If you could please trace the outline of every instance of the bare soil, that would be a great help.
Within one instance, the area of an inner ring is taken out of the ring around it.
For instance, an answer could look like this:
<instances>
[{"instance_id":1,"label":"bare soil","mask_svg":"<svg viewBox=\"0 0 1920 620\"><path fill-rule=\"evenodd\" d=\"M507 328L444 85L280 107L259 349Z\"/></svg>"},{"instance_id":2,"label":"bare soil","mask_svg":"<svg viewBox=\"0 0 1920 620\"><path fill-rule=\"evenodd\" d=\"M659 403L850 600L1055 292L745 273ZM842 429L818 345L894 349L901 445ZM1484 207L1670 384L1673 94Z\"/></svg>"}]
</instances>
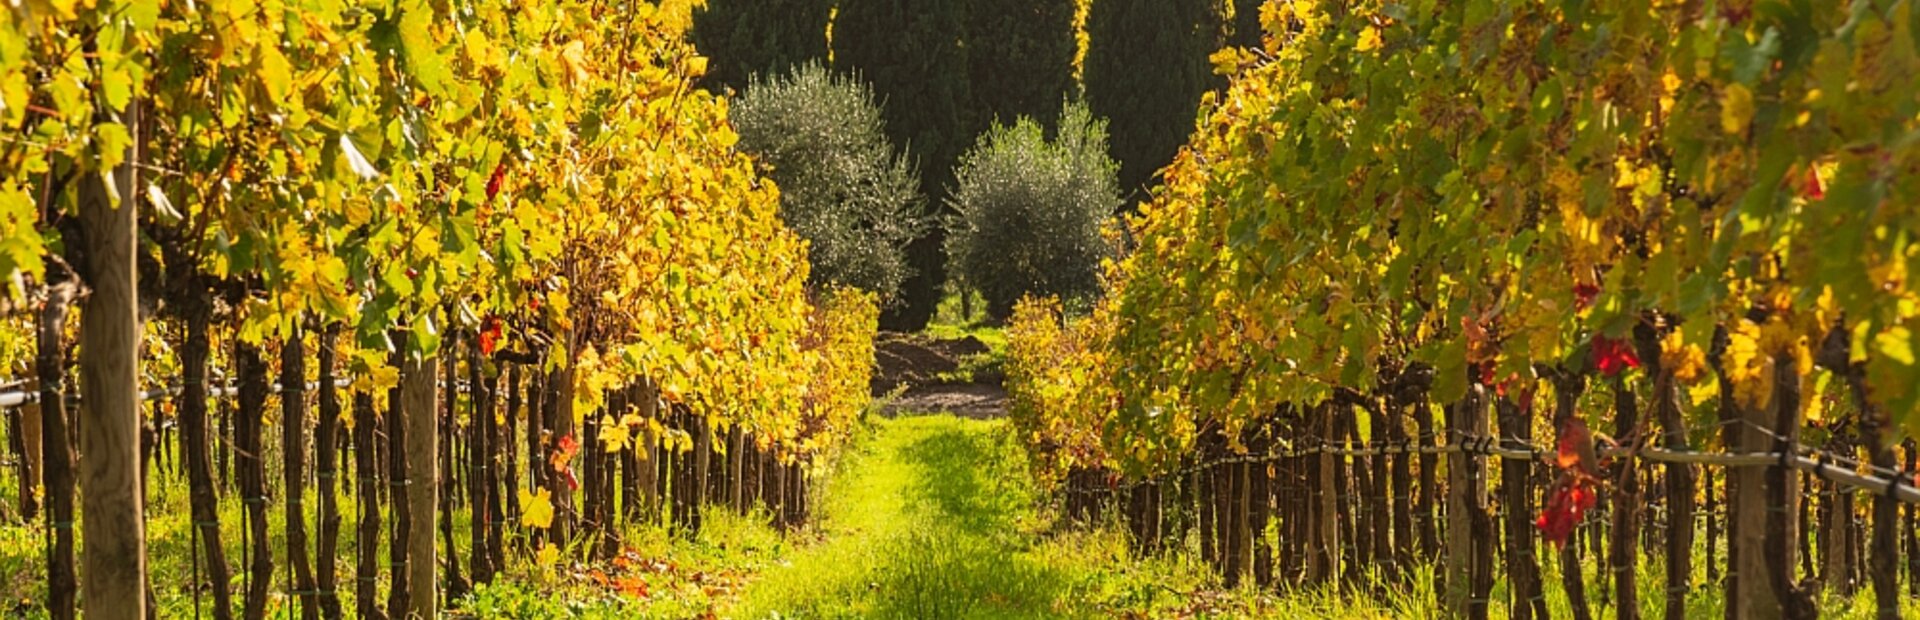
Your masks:
<instances>
[{"instance_id":1,"label":"bare soil","mask_svg":"<svg viewBox=\"0 0 1920 620\"><path fill-rule=\"evenodd\" d=\"M924 335L883 332L876 343L876 368L871 391L876 396L886 396L905 385L905 392L882 406L884 414L948 412L967 418L985 418L1005 415L1006 393L997 381L958 383L943 380L941 375L958 371L966 357L988 352L988 346L972 336L956 339L933 339Z\"/></svg>"}]
</instances>

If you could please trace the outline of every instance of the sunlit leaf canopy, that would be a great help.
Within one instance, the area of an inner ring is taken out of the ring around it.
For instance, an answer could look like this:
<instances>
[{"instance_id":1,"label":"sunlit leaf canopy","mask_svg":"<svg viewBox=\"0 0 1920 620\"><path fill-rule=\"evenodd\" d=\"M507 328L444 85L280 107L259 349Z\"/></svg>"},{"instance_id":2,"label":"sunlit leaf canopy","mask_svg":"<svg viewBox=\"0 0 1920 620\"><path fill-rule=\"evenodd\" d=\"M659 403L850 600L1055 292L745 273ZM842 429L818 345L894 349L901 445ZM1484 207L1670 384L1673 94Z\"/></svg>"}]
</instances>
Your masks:
<instances>
[{"instance_id":1,"label":"sunlit leaf canopy","mask_svg":"<svg viewBox=\"0 0 1920 620\"><path fill-rule=\"evenodd\" d=\"M10 139L0 146L0 270L13 274L9 295L24 297L63 243L57 224L74 206L70 195L49 190L78 172L110 168L134 142L143 145L141 195L119 198L140 206L144 251L158 266L141 285L165 297L227 296L241 339L283 337L308 320L349 326L356 336L349 357L368 391L391 385L390 350L433 357L449 329L476 328L485 317L507 317L506 344L544 352L547 368L572 370L577 417L603 404L599 390L648 378L668 400L695 407L721 427L745 423L760 441L799 446L815 366L871 361L813 359L835 348L802 346L829 327L862 329L854 308L814 309L806 290L806 245L777 220L777 189L736 152L724 99L692 86L707 64L686 41L688 2L635 3L381 0L35 1L0 10L0 118ZM111 119L138 103L138 136ZM826 294L833 304L873 303L860 297Z\"/></svg>"},{"instance_id":2,"label":"sunlit leaf canopy","mask_svg":"<svg viewBox=\"0 0 1920 620\"><path fill-rule=\"evenodd\" d=\"M1847 363L1863 363L1870 402L1912 431L1920 430L1920 372L1913 353L1917 301L1908 277L1917 258L1912 239L1920 225L1920 14L1909 0L1852 2L1463 2L1267 3L1265 48L1224 94L1209 98L1192 139L1132 226L1133 254L1110 269L1108 298L1082 329L1106 383L1116 387L1105 435L1115 465L1163 468L1210 428L1237 433L1292 406L1314 406L1341 389L1370 395L1412 364L1433 368L1432 403L1452 404L1475 382L1519 399L1546 388L1541 369L1625 372L1638 327L1656 334L1657 357L1701 403L1712 396L1719 367L1744 407L1764 407L1778 363L1809 376L1829 336L1845 335Z\"/></svg>"}]
</instances>

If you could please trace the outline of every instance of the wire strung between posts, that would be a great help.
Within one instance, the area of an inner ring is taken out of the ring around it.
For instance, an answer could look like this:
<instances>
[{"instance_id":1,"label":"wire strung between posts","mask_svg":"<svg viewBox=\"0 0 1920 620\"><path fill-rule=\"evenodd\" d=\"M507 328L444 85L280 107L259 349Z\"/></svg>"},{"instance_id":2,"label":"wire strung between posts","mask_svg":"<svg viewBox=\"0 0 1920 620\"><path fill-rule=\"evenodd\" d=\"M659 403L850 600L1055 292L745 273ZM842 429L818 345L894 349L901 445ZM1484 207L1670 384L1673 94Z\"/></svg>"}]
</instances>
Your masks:
<instances>
[{"instance_id":1,"label":"wire strung between posts","mask_svg":"<svg viewBox=\"0 0 1920 620\"><path fill-rule=\"evenodd\" d=\"M1863 475L1854 470L1825 465L1820 461L1837 462L1848 461L1829 452L1807 449L1807 456L1792 451L1748 453L1716 453L1676 450L1651 446L1635 448L1615 446L1597 450L1602 457L1630 457L1653 463L1697 465L1728 468L1737 467L1775 466L1806 472L1855 492L1878 493L1901 503L1920 504L1920 488L1904 482L1914 472L1894 472L1890 475ZM1441 445L1415 445L1412 441L1391 442L1387 445L1356 449L1346 442L1337 444L1321 440L1321 445L1283 448L1277 450L1216 458L1166 472L1165 476L1179 477L1221 465L1274 463L1282 459L1322 455L1341 457L1366 457L1397 454L1463 454L1495 457L1512 460L1539 461L1552 451L1514 441L1525 448L1499 445L1498 438L1459 434L1458 442ZM1130 490L1148 482L1143 479L1110 486L1105 492ZM1102 491L1069 488L1068 493L1097 493Z\"/></svg>"}]
</instances>

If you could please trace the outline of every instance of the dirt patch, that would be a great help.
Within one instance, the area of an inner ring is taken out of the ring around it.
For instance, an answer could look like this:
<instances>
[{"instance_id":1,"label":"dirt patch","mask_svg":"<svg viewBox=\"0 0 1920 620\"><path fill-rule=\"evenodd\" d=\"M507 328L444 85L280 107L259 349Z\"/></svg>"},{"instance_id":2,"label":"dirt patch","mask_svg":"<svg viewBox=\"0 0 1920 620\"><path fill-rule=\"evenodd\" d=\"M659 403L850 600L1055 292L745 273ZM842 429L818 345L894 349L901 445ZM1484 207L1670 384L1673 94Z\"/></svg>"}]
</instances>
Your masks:
<instances>
[{"instance_id":1,"label":"dirt patch","mask_svg":"<svg viewBox=\"0 0 1920 620\"><path fill-rule=\"evenodd\" d=\"M876 369L871 386L873 395L885 395L902 385L915 388L943 383L942 375L960 370L966 357L990 352L988 346L972 336L947 340L933 339L923 335L882 332L876 342Z\"/></svg>"},{"instance_id":2,"label":"dirt patch","mask_svg":"<svg viewBox=\"0 0 1920 620\"><path fill-rule=\"evenodd\" d=\"M1000 383L997 368L984 372L978 368L966 368L969 358L990 353L988 345L971 335L955 339L934 339L924 335L883 332L876 341L876 369L871 387L874 396L886 396L904 388L900 395L882 406L882 412L889 416L910 413L950 412L963 417L984 418L1005 415L1006 394ZM961 374L971 374L973 381L964 383L955 377Z\"/></svg>"},{"instance_id":3,"label":"dirt patch","mask_svg":"<svg viewBox=\"0 0 1920 620\"><path fill-rule=\"evenodd\" d=\"M889 416L908 414L946 412L963 417L981 419L1005 416L1007 404L1007 394L1001 386L986 384L957 384L953 385L938 385L912 389L882 406L882 413Z\"/></svg>"}]
</instances>

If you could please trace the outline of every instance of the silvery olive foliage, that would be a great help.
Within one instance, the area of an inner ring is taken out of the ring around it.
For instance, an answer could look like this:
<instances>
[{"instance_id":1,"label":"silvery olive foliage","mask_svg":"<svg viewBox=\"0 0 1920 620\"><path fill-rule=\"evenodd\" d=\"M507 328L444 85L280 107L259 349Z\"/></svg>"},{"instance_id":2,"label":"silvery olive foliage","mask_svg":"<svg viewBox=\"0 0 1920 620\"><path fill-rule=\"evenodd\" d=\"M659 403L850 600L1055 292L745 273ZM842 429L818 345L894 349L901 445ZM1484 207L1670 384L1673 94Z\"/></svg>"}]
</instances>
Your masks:
<instances>
[{"instance_id":1,"label":"silvery olive foliage","mask_svg":"<svg viewBox=\"0 0 1920 620\"><path fill-rule=\"evenodd\" d=\"M960 280L983 295L991 317L1004 321L1022 295L1058 296L1071 307L1098 296L1100 262L1114 253L1101 231L1122 203L1116 178L1117 164L1108 156L1106 122L1094 118L1084 105L1070 104L1063 112L1051 141L1037 122L1023 118L1012 126L997 126L982 136L978 144L961 160L951 206L958 214L949 220L948 253Z\"/></svg>"},{"instance_id":2,"label":"silvery olive foliage","mask_svg":"<svg viewBox=\"0 0 1920 620\"><path fill-rule=\"evenodd\" d=\"M785 73L756 77L733 105L730 115L741 138L737 148L750 155L781 190L781 219L810 243L811 285L845 285L876 293L890 302L912 271L905 258L905 245L931 226L916 171L904 152L897 152L886 137L880 111L869 88L856 78L836 75L814 62Z\"/></svg>"}]
</instances>

